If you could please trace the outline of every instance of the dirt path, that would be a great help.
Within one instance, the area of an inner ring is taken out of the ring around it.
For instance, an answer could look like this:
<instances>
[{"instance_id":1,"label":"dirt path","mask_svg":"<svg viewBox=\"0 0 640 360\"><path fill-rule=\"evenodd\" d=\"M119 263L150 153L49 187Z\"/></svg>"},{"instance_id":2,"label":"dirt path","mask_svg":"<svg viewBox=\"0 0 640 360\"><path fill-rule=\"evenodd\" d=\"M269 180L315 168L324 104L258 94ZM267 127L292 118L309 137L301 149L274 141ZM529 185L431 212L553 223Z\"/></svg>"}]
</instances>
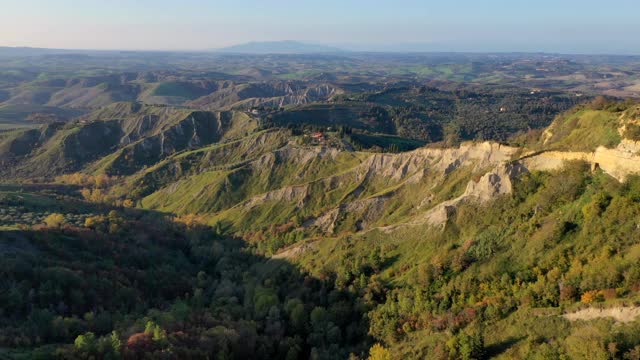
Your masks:
<instances>
[{"instance_id":1,"label":"dirt path","mask_svg":"<svg viewBox=\"0 0 640 360\"><path fill-rule=\"evenodd\" d=\"M300 254L306 251L313 249L314 246L313 241L308 241L303 243L294 245L270 257L273 259L289 259L295 257Z\"/></svg>"},{"instance_id":2,"label":"dirt path","mask_svg":"<svg viewBox=\"0 0 640 360\"><path fill-rule=\"evenodd\" d=\"M614 307L602 309L592 308L583 309L572 313L562 315L570 321L583 320L593 320L593 319L610 317L619 322L630 322L636 319L640 314L640 307Z\"/></svg>"}]
</instances>

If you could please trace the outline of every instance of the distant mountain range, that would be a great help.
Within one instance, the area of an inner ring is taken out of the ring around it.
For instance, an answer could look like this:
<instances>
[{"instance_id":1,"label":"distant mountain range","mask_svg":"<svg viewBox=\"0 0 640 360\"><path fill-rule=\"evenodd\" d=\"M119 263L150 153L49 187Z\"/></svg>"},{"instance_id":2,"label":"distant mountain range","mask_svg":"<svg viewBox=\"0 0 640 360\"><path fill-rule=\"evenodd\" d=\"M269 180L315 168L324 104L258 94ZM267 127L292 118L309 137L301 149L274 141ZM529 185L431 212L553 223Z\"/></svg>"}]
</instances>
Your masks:
<instances>
[{"instance_id":1,"label":"distant mountain range","mask_svg":"<svg viewBox=\"0 0 640 360\"><path fill-rule=\"evenodd\" d=\"M323 53L330 53L343 52L346 50L340 48L317 44L308 43L296 41L287 40L285 41L249 42L219 49L215 52L250 54L300 54Z\"/></svg>"}]
</instances>

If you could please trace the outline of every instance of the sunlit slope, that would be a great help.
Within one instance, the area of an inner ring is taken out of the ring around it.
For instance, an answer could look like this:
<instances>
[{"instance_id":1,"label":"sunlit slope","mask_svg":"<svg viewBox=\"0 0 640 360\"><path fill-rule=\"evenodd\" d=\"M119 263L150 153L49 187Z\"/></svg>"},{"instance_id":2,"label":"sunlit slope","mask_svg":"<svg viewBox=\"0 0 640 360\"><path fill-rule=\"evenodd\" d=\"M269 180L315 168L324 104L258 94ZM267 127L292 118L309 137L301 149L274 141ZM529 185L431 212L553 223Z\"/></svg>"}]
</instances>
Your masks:
<instances>
[{"instance_id":1,"label":"sunlit slope","mask_svg":"<svg viewBox=\"0 0 640 360\"><path fill-rule=\"evenodd\" d=\"M56 123L32 130L16 131L0 140L0 147L4 150L1 155L6 163L13 166L3 168L1 172L8 176L21 178L34 177L44 177L76 171L98 172L113 175L131 174L146 166L150 166L170 155L185 150L198 148L221 141L242 136L254 130L258 123L246 114L237 112L210 112L181 108L143 105L136 103L117 103L100 109L73 122L65 124Z\"/></svg>"}]
</instances>

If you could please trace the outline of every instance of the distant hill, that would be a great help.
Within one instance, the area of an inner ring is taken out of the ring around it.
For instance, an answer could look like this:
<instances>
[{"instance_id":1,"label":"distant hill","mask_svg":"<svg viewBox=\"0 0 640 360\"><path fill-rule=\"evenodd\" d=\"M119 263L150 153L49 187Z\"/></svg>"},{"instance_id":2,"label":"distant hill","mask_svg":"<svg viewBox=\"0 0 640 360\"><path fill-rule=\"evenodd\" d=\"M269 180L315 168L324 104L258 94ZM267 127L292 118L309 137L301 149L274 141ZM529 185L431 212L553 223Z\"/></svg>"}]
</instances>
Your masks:
<instances>
[{"instance_id":1,"label":"distant hill","mask_svg":"<svg viewBox=\"0 0 640 360\"><path fill-rule=\"evenodd\" d=\"M70 50L54 49L39 48L23 47L10 47L0 46L0 57L30 56L35 56L57 54L67 54L74 52Z\"/></svg>"},{"instance_id":2,"label":"distant hill","mask_svg":"<svg viewBox=\"0 0 640 360\"><path fill-rule=\"evenodd\" d=\"M313 53L327 53L344 52L345 50L338 48L317 44L313 44L295 41L271 41L269 42L251 42L232 46L216 50L217 52L251 54L290 54Z\"/></svg>"}]
</instances>

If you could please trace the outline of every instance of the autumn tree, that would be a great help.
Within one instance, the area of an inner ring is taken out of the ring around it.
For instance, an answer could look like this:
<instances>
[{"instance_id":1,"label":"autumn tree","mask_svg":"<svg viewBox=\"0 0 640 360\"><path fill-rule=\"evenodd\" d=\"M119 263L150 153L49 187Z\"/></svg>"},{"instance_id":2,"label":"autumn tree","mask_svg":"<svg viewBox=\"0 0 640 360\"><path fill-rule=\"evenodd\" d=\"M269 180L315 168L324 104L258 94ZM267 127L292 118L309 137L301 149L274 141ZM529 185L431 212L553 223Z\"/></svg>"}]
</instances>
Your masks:
<instances>
[{"instance_id":1,"label":"autumn tree","mask_svg":"<svg viewBox=\"0 0 640 360\"><path fill-rule=\"evenodd\" d=\"M371 348L370 347L368 360L391 360L391 352L379 343L375 343Z\"/></svg>"},{"instance_id":2,"label":"autumn tree","mask_svg":"<svg viewBox=\"0 0 640 360\"><path fill-rule=\"evenodd\" d=\"M53 213L49 215L43 220L47 227L58 228L65 224L65 219L64 215L57 213Z\"/></svg>"}]
</instances>

